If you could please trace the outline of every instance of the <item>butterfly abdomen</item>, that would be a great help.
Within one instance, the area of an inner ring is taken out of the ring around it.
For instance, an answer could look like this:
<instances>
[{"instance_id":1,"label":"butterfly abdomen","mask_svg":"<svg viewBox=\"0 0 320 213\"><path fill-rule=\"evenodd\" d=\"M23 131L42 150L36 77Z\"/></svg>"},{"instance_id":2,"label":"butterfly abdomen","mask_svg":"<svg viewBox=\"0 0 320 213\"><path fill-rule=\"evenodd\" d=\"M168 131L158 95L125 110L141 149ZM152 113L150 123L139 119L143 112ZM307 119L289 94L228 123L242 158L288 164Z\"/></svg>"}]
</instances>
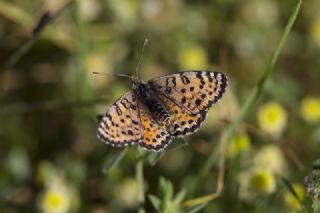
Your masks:
<instances>
[{"instance_id":1,"label":"butterfly abdomen","mask_svg":"<svg viewBox=\"0 0 320 213\"><path fill-rule=\"evenodd\" d=\"M153 115L159 123L164 124L170 124L171 118L169 113L164 106L164 105L155 100L151 101L149 103L150 110Z\"/></svg>"},{"instance_id":2,"label":"butterfly abdomen","mask_svg":"<svg viewBox=\"0 0 320 213\"><path fill-rule=\"evenodd\" d=\"M166 125L170 125L171 121L171 117L169 112L161 102L160 102L156 99L156 95L147 84L140 84L137 88L137 93L140 100L144 105L146 105L153 117L158 123Z\"/></svg>"}]
</instances>

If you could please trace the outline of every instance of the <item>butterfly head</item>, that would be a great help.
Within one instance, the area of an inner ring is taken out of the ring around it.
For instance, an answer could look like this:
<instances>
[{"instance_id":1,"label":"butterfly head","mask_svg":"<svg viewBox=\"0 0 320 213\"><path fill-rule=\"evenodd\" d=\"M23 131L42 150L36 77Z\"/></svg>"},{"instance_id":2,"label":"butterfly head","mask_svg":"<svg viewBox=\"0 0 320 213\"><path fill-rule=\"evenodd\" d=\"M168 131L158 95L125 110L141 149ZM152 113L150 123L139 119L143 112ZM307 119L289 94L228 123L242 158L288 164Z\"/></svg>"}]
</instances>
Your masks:
<instances>
[{"instance_id":1,"label":"butterfly head","mask_svg":"<svg viewBox=\"0 0 320 213\"><path fill-rule=\"evenodd\" d=\"M138 87L142 84L143 84L143 81L137 76L133 76L132 79L132 88L133 90L137 90Z\"/></svg>"}]
</instances>

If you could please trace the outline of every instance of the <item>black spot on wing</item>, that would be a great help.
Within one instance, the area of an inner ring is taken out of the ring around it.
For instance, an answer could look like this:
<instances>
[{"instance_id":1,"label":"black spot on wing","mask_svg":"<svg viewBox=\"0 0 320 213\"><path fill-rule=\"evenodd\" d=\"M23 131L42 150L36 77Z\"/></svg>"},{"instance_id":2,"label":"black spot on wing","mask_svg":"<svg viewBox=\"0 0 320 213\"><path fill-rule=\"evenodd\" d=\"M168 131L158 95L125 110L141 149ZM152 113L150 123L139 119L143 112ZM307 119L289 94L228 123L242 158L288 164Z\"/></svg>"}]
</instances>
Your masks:
<instances>
[{"instance_id":1,"label":"black spot on wing","mask_svg":"<svg viewBox=\"0 0 320 213\"><path fill-rule=\"evenodd\" d=\"M162 138L157 140L160 140L160 144L156 145L149 144L145 143L142 141L139 142L139 145L149 151L152 151L157 152L161 151L168 146L168 145L171 141L172 137L170 134L168 134L164 137L162 136ZM154 140L153 138L153 142L156 142L155 138ZM149 142L150 140L149 138L145 138L148 139ZM163 134L165 134L164 131ZM162 134L162 132L160 133ZM158 139L158 136L157 137Z\"/></svg>"},{"instance_id":2,"label":"black spot on wing","mask_svg":"<svg viewBox=\"0 0 320 213\"><path fill-rule=\"evenodd\" d=\"M130 145L136 144L139 143L140 139L134 140L128 141L130 140L125 140L120 142L113 139L112 138L118 137L118 135L114 135L112 134L108 136L110 137L106 137L106 135L102 133L105 130L99 126L97 135L99 139L103 142L112 146L113 147L124 147Z\"/></svg>"},{"instance_id":3,"label":"black spot on wing","mask_svg":"<svg viewBox=\"0 0 320 213\"><path fill-rule=\"evenodd\" d=\"M190 81L188 77L183 74L185 73L181 72L180 74L181 82L182 80L183 84L185 84L185 85L190 83Z\"/></svg>"},{"instance_id":4,"label":"black spot on wing","mask_svg":"<svg viewBox=\"0 0 320 213\"><path fill-rule=\"evenodd\" d=\"M196 77L201 80L205 80L204 79L202 75L204 73L200 71L196 73Z\"/></svg>"},{"instance_id":5,"label":"black spot on wing","mask_svg":"<svg viewBox=\"0 0 320 213\"><path fill-rule=\"evenodd\" d=\"M201 103L203 101L200 99L196 99L195 103L198 107Z\"/></svg>"},{"instance_id":6,"label":"black spot on wing","mask_svg":"<svg viewBox=\"0 0 320 213\"><path fill-rule=\"evenodd\" d=\"M186 97L183 97L181 100L181 104L187 103L186 102Z\"/></svg>"},{"instance_id":7,"label":"black spot on wing","mask_svg":"<svg viewBox=\"0 0 320 213\"><path fill-rule=\"evenodd\" d=\"M207 113L207 111L202 111L204 112L201 112L199 117L196 121L192 119L191 118L188 122L189 125L181 129L186 123L184 123L180 125L176 124L174 127L174 130L170 132L171 135L175 137L179 137L187 135L193 133L199 129L206 117Z\"/></svg>"},{"instance_id":8,"label":"black spot on wing","mask_svg":"<svg viewBox=\"0 0 320 213\"><path fill-rule=\"evenodd\" d=\"M212 83L213 81L213 80L215 73L210 74L212 73L210 72L206 72L206 76L207 76L209 82Z\"/></svg>"}]
</instances>

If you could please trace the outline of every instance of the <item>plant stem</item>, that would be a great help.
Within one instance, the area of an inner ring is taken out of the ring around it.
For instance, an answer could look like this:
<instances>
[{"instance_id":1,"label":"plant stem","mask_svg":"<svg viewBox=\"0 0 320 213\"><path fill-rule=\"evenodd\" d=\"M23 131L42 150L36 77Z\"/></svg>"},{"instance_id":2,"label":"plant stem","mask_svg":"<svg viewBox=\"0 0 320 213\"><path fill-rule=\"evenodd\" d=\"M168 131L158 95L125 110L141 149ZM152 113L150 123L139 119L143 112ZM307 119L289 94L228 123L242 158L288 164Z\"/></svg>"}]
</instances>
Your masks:
<instances>
[{"instance_id":1,"label":"plant stem","mask_svg":"<svg viewBox=\"0 0 320 213\"><path fill-rule=\"evenodd\" d=\"M144 184L143 167L143 161L140 157L143 153L143 151L139 149L138 150L139 156L138 160L139 159L136 163L135 169L136 174L136 178L138 186L138 195L139 207L138 212L141 213L145 213L145 211L143 207L144 205L145 200L144 195Z\"/></svg>"},{"instance_id":2,"label":"plant stem","mask_svg":"<svg viewBox=\"0 0 320 213\"><path fill-rule=\"evenodd\" d=\"M73 6L73 10L72 10L75 23L75 30L77 42L77 46L79 50L79 54L77 58L77 59L79 66L79 72L76 77L76 84L75 95L78 99L85 98L89 92L89 88L87 87L86 76L86 69L85 62L88 52L88 41L86 32L85 28L85 24L81 16L80 8L81 6L81 1L79 0L75 0Z\"/></svg>"}]
</instances>

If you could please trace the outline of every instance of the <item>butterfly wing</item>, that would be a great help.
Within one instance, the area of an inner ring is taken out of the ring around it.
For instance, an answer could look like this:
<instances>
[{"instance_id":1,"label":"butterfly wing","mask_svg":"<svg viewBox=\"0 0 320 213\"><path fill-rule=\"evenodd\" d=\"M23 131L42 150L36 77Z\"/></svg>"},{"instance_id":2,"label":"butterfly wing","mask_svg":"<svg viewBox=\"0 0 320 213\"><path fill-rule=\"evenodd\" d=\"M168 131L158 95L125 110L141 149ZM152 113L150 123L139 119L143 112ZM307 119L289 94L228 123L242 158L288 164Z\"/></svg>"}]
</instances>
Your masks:
<instances>
[{"instance_id":1,"label":"butterfly wing","mask_svg":"<svg viewBox=\"0 0 320 213\"><path fill-rule=\"evenodd\" d=\"M110 108L102 118L100 121L100 124L98 128L98 138L102 141L113 146L121 147L125 146L129 144L139 143L143 138L143 133L137 105L137 100L136 96L132 90L131 90L118 99Z\"/></svg>"},{"instance_id":2,"label":"butterfly wing","mask_svg":"<svg viewBox=\"0 0 320 213\"><path fill-rule=\"evenodd\" d=\"M143 138L139 143L139 145L148 150L155 151L160 151L166 147L171 141L171 136L165 128L166 127L162 126L155 121L150 113L151 112L142 105L141 104L139 108L140 112L140 116L141 122L143 129Z\"/></svg>"},{"instance_id":3,"label":"butterfly wing","mask_svg":"<svg viewBox=\"0 0 320 213\"><path fill-rule=\"evenodd\" d=\"M147 82L154 90L170 100L182 109L186 113L190 115L196 115L206 111L223 96L227 86L227 76L224 74L219 72L205 71L188 71L156 78L153 79Z\"/></svg>"},{"instance_id":4,"label":"butterfly wing","mask_svg":"<svg viewBox=\"0 0 320 213\"><path fill-rule=\"evenodd\" d=\"M136 143L148 150L156 151L160 151L170 143L171 137L164 127L160 126L152 117L149 111L142 104L138 104L136 96L133 91L129 91L117 100L110 108L100 121L100 124L98 128L98 138L104 142L113 146L121 147Z\"/></svg>"},{"instance_id":5,"label":"butterfly wing","mask_svg":"<svg viewBox=\"0 0 320 213\"><path fill-rule=\"evenodd\" d=\"M198 130L205 119L208 111L204 111L200 113L193 115L191 115L185 112L182 108L172 101L164 96L160 94L158 97L166 106L166 107L170 112L172 120L171 127L169 131L170 135L177 137L178 137L190 134Z\"/></svg>"}]
</instances>

